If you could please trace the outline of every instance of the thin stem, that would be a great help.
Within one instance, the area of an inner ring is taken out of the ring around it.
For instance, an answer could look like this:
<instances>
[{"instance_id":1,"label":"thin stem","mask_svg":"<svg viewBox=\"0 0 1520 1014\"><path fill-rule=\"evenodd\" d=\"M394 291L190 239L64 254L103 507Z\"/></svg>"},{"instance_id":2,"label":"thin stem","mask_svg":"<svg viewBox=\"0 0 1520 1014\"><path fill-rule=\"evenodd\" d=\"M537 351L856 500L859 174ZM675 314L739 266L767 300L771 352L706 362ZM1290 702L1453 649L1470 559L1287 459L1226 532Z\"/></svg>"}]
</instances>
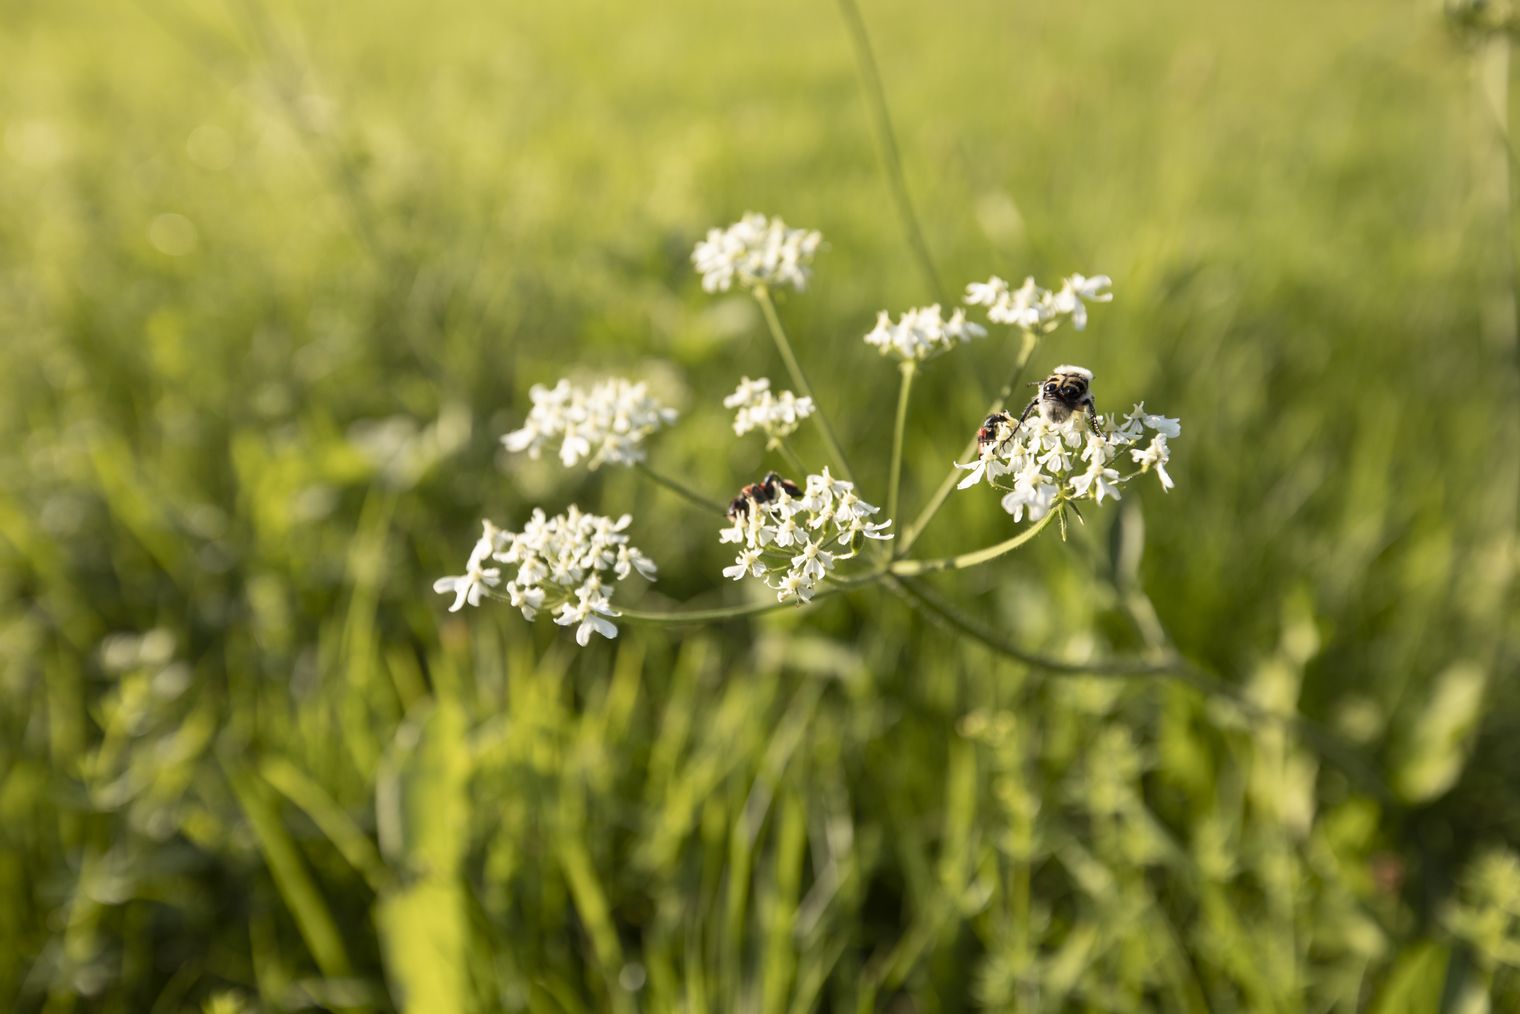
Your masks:
<instances>
[{"instance_id":1,"label":"thin stem","mask_svg":"<svg viewBox=\"0 0 1520 1014\"><path fill-rule=\"evenodd\" d=\"M633 623L652 624L695 624L761 614L786 608L795 604L770 601L739 606L692 610L666 611L652 611L634 610L616 606L620 618Z\"/></svg>"},{"instance_id":2,"label":"thin stem","mask_svg":"<svg viewBox=\"0 0 1520 1014\"><path fill-rule=\"evenodd\" d=\"M775 445L775 449L780 453L794 473L793 478L798 481L804 480L807 474L807 469L795 451L783 440L778 440Z\"/></svg>"},{"instance_id":3,"label":"thin stem","mask_svg":"<svg viewBox=\"0 0 1520 1014\"><path fill-rule=\"evenodd\" d=\"M998 544L952 557L923 560L896 560L889 569L891 574L901 577L915 576L947 570L962 570L988 562L1013 551L1035 538L1053 519L1059 512L1059 508L1052 508L1038 521L1022 532Z\"/></svg>"},{"instance_id":4,"label":"thin stem","mask_svg":"<svg viewBox=\"0 0 1520 1014\"><path fill-rule=\"evenodd\" d=\"M789 372L792 382L800 394L813 400L814 411L811 417L816 420L836 466L846 479L853 479L851 472L831 425L821 406L813 396L811 387L795 355L777 314L772 300L767 289L762 286L755 288L754 293L775 344Z\"/></svg>"},{"instance_id":5,"label":"thin stem","mask_svg":"<svg viewBox=\"0 0 1520 1014\"><path fill-rule=\"evenodd\" d=\"M634 623L655 624L695 624L761 614L791 608L799 608L833 595L851 591L875 583L885 577L881 571L875 571L857 578L842 581L822 588L814 593L811 600L803 603L770 601L736 606L705 609L669 611L648 611L627 609L620 606L616 607L620 617Z\"/></svg>"},{"instance_id":6,"label":"thin stem","mask_svg":"<svg viewBox=\"0 0 1520 1014\"><path fill-rule=\"evenodd\" d=\"M1296 713L1283 712L1260 705L1239 688L1195 666L1171 650L1152 659L1104 659L1081 663L1052 659L1021 648L999 634L955 610L917 582L891 574L886 579L889 587L898 592L912 607L929 617L979 642L992 651L1034 668L1053 674L1115 678L1138 677L1164 677L1176 680L1209 697L1226 699L1248 719L1281 726L1362 785L1364 790L1385 801L1393 799L1391 791L1373 766L1356 749L1316 723Z\"/></svg>"},{"instance_id":7,"label":"thin stem","mask_svg":"<svg viewBox=\"0 0 1520 1014\"><path fill-rule=\"evenodd\" d=\"M651 468L647 463L641 461L634 464L640 474L641 474L700 508L704 510L726 515L727 510L726 506L715 500L709 498L678 481Z\"/></svg>"},{"instance_id":8,"label":"thin stem","mask_svg":"<svg viewBox=\"0 0 1520 1014\"><path fill-rule=\"evenodd\" d=\"M901 377L891 452L887 508L887 517L894 520L897 516L900 489L901 466L907 415L913 381L917 371L916 363L908 361L901 364Z\"/></svg>"},{"instance_id":9,"label":"thin stem","mask_svg":"<svg viewBox=\"0 0 1520 1014\"><path fill-rule=\"evenodd\" d=\"M958 481L959 471L953 467L918 516L906 530L898 550L900 555L905 555L937 513ZM1025 331L1023 335L1022 346L1012 374L989 407L986 414L991 414L1004 406L1022 379L1037 342L1037 337L1034 333ZM967 458L977 451L976 441L974 437L956 460Z\"/></svg>"},{"instance_id":10,"label":"thin stem","mask_svg":"<svg viewBox=\"0 0 1520 1014\"><path fill-rule=\"evenodd\" d=\"M870 105L873 123L881 150L882 161L901 225L926 283L933 297L942 303L946 301L943 287L936 269L908 190L882 81L864 21L854 0L839 0L839 6L850 35L860 73Z\"/></svg>"},{"instance_id":11,"label":"thin stem","mask_svg":"<svg viewBox=\"0 0 1520 1014\"><path fill-rule=\"evenodd\" d=\"M1170 659L1153 661L1137 659L1101 659L1088 662L1072 662L1050 658L1021 648L946 604L922 585L901 575L894 574L887 577L888 586L901 591L914 608L968 636L996 652L1035 668L1054 673L1073 675L1126 676L1157 674L1170 671L1175 663Z\"/></svg>"}]
</instances>

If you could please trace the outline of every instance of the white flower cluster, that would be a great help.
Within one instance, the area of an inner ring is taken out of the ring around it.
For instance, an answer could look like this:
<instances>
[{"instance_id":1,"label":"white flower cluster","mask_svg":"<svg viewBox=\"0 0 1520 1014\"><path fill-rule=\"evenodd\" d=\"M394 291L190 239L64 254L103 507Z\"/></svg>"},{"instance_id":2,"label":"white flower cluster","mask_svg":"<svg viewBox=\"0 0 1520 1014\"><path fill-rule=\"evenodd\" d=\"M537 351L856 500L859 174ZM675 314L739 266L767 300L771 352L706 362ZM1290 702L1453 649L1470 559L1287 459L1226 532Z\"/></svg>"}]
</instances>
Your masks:
<instances>
[{"instance_id":1,"label":"white flower cluster","mask_svg":"<svg viewBox=\"0 0 1520 1014\"><path fill-rule=\"evenodd\" d=\"M894 536L886 531L892 521L873 522L869 519L881 509L858 498L852 483L832 477L826 467L821 474L808 475L804 489L771 473L761 482L747 486L730 507L731 525L720 533L720 541L741 546L733 565L722 570L725 577L738 581L748 576L761 579L777 593L778 602L810 602L819 583L842 561L856 556L863 539L888 540Z\"/></svg>"},{"instance_id":2,"label":"white flower cluster","mask_svg":"<svg viewBox=\"0 0 1520 1014\"><path fill-rule=\"evenodd\" d=\"M536 384L529 390L533 406L523 427L500 438L509 452L525 452L537 460L546 444L559 440L558 455L567 468L585 459L593 470L604 463L631 465L643 460L645 453L641 445L646 436L675 421L678 414L649 395L646 384L615 378L599 382L587 390L562 379L552 388Z\"/></svg>"},{"instance_id":3,"label":"white flower cluster","mask_svg":"<svg viewBox=\"0 0 1520 1014\"><path fill-rule=\"evenodd\" d=\"M865 342L875 347L884 355L894 355L903 361L922 361L987 333L985 328L966 320L964 310L957 308L947 320L943 319L940 304L911 309L901 315L894 325L887 311L880 311L875 328L863 337Z\"/></svg>"},{"instance_id":4,"label":"white flower cluster","mask_svg":"<svg viewBox=\"0 0 1520 1014\"><path fill-rule=\"evenodd\" d=\"M736 410L733 426L736 435L743 435L753 430L759 430L767 436L769 442L773 444L792 434L804 419L813 414L815 407L811 397L798 397L791 391L772 392L768 378L751 379L743 376L734 393L724 399L725 407Z\"/></svg>"},{"instance_id":5,"label":"white flower cluster","mask_svg":"<svg viewBox=\"0 0 1520 1014\"><path fill-rule=\"evenodd\" d=\"M1112 300L1111 279L1104 274L1091 278L1076 273L1063 280L1062 287L1055 292L1036 285L1033 277L1028 277L1019 289L1011 289L1008 282L994 275L986 283L972 283L967 286L964 301L967 305L987 307L988 319L996 323L1010 324L1030 332L1048 335L1068 319L1078 331L1087 325L1087 302L1108 302Z\"/></svg>"},{"instance_id":6,"label":"white flower cluster","mask_svg":"<svg viewBox=\"0 0 1520 1014\"><path fill-rule=\"evenodd\" d=\"M455 595L450 611L478 605L483 596L505 599L531 622L540 610L552 610L557 625L576 626L576 642L585 647L593 632L612 639L619 633L612 619L618 616L610 601L613 585L635 572L652 581L656 575L656 565L633 545L624 531L632 521L629 514L616 519L582 512L572 504L564 513L550 518L537 508L521 532L505 531L486 520L462 576L440 578L433 585L435 592ZM513 575L503 584L501 568L485 564L495 562L515 569Z\"/></svg>"},{"instance_id":7,"label":"white flower cluster","mask_svg":"<svg viewBox=\"0 0 1520 1014\"><path fill-rule=\"evenodd\" d=\"M1036 522L1060 502L1092 497L1100 504L1105 498L1120 499L1119 487L1138 474L1155 471L1165 491L1175 485L1165 468L1169 458L1168 440L1180 434L1179 420L1146 413L1142 402L1116 426L1110 421L1092 429L1081 414L1073 414L1061 423L1051 423L1036 413L1015 429L1016 420L997 422L995 432L984 442L977 460L955 466L970 472L957 486L963 490L984 481L1005 493L1001 506L1019 522L1026 514ZM1114 464L1122 464L1121 452L1127 450L1136 469L1124 476ZM1148 444L1140 448L1146 429L1154 433Z\"/></svg>"},{"instance_id":8,"label":"white flower cluster","mask_svg":"<svg viewBox=\"0 0 1520 1014\"><path fill-rule=\"evenodd\" d=\"M693 264L702 277L703 289L709 292L728 291L736 282L743 288L790 285L799 291L805 288L812 260L823 240L819 231L788 228L781 219L750 212L726 229L710 229L705 240L697 244L692 255Z\"/></svg>"}]
</instances>

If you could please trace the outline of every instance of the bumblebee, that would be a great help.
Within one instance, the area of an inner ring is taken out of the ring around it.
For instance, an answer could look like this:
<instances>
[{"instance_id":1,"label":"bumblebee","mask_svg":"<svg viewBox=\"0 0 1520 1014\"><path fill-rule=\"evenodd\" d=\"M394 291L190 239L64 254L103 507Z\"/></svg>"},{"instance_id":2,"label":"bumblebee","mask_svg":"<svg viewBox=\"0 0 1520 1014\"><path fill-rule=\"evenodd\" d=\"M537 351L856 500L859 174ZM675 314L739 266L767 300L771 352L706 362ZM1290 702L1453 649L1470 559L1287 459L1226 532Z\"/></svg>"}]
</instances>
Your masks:
<instances>
[{"instance_id":1,"label":"bumblebee","mask_svg":"<svg viewBox=\"0 0 1520 1014\"><path fill-rule=\"evenodd\" d=\"M794 483L771 470L760 482L750 483L741 488L739 495L729 502L727 513L731 519L750 512L751 503L766 503L776 498L778 491L784 491L788 496L797 497L802 495L802 490Z\"/></svg>"},{"instance_id":2,"label":"bumblebee","mask_svg":"<svg viewBox=\"0 0 1520 1014\"><path fill-rule=\"evenodd\" d=\"M1063 423L1075 413L1086 412L1089 424L1096 430L1098 421L1094 398L1091 393L1092 372L1082 367L1071 365L1063 365L1057 367L1045 380L1033 383L1040 390L1015 420L1007 411L999 411L987 416L977 434L978 448L983 449L997 440L998 428L1008 422L1015 432L1036 408L1045 420L1053 424Z\"/></svg>"},{"instance_id":3,"label":"bumblebee","mask_svg":"<svg viewBox=\"0 0 1520 1014\"><path fill-rule=\"evenodd\" d=\"M1025 408L1019 418L1020 425L1037 407L1043 419L1053 424L1064 423L1073 413L1085 412L1091 425L1096 428L1098 421L1094 398L1091 392L1092 372L1082 367L1071 365L1063 365L1057 367L1045 380L1032 385L1040 388L1039 392Z\"/></svg>"}]
</instances>

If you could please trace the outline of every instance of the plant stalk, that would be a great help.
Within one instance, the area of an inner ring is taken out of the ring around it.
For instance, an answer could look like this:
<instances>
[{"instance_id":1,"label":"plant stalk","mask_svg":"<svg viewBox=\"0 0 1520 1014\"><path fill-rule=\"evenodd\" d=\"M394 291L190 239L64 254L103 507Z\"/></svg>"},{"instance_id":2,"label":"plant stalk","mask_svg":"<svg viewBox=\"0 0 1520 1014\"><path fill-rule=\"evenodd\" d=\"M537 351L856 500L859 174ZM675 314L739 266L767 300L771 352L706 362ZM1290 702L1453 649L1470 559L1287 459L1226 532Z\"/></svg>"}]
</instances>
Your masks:
<instances>
[{"instance_id":1,"label":"plant stalk","mask_svg":"<svg viewBox=\"0 0 1520 1014\"><path fill-rule=\"evenodd\" d=\"M919 515L906 530L898 550L900 554L906 554L942 506L958 481L959 471L953 467ZM1038 340L1034 333L1026 331L1023 335L1022 346L1012 374L989 407L986 414L991 414L1004 406L1021 381ZM956 460L967 458L979 450L974 437Z\"/></svg>"},{"instance_id":2,"label":"plant stalk","mask_svg":"<svg viewBox=\"0 0 1520 1014\"><path fill-rule=\"evenodd\" d=\"M814 411L811 417L816 420L835 466L846 479L853 479L852 474L833 429L819 402L814 398L811 387L794 352L780 320L768 290L762 286L754 290L755 298L759 304L771 335L789 373L793 384L800 394L813 400Z\"/></svg>"}]
</instances>

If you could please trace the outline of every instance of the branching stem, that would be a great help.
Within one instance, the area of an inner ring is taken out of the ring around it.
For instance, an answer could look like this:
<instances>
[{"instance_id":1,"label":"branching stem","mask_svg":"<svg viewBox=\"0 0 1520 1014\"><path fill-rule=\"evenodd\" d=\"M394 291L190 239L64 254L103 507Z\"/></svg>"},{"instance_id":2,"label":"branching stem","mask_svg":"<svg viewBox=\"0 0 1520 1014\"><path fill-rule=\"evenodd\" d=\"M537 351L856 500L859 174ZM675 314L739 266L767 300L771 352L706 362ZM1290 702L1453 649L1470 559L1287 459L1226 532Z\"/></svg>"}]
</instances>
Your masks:
<instances>
[{"instance_id":1,"label":"branching stem","mask_svg":"<svg viewBox=\"0 0 1520 1014\"><path fill-rule=\"evenodd\" d=\"M904 531L898 550L899 554L906 554L938 512L958 481L959 471L953 467L918 516ZM1022 346L1012 374L989 407L986 414L990 414L1004 407L1022 379L1039 337L1032 332L1025 331L1022 337ZM974 437L956 460L968 458L978 450Z\"/></svg>"},{"instance_id":2,"label":"branching stem","mask_svg":"<svg viewBox=\"0 0 1520 1014\"><path fill-rule=\"evenodd\" d=\"M898 509L901 477L901 468L907 416L913 381L917 371L917 364L910 360L901 364L901 378L895 419L891 454L886 517L895 521Z\"/></svg>"},{"instance_id":3,"label":"branching stem","mask_svg":"<svg viewBox=\"0 0 1520 1014\"><path fill-rule=\"evenodd\" d=\"M835 466L846 479L853 479L852 474L833 429L825 413L815 397L778 316L772 299L767 289L761 285L753 291L779 353L799 394L813 400L814 410L811 418L816 420Z\"/></svg>"},{"instance_id":4,"label":"branching stem","mask_svg":"<svg viewBox=\"0 0 1520 1014\"><path fill-rule=\"evenodd\" d=\"M725 505L694 490L677 480L657 471L641 460L635 466L639 473L698 507L704 510L721 514L726 514L727 509Z\"/></svg>"}]
</instances>

